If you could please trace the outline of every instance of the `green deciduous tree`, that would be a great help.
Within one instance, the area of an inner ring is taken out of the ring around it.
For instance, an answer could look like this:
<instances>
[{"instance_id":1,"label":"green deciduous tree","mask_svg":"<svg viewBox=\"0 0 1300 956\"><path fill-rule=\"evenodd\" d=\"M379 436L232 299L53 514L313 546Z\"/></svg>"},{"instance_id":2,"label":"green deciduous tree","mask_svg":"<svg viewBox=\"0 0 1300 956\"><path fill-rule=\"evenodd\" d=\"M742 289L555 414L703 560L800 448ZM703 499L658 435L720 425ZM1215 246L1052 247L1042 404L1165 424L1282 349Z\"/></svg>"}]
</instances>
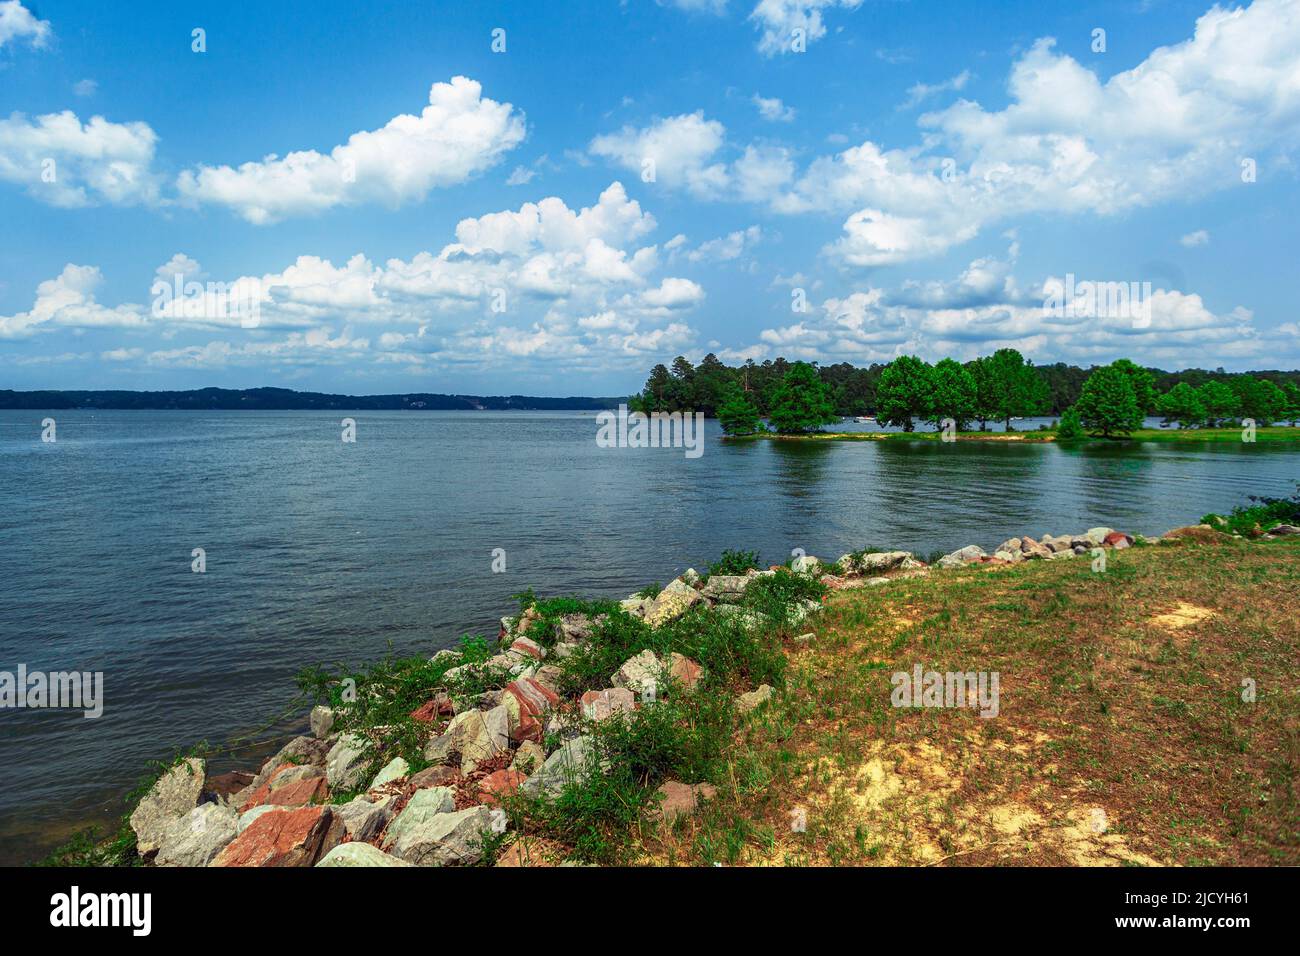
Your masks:
<instances>
[{"instance_id":1,"label":"green deciduous tree","mask_svg":"<svg viewBox=\"0 0 1300 956\"><path fill-rule=\"evenodd\" d=\"M1288 404L1286 393L1271 381L1244 375L1232 380L1231 387L1238 397L1239 405L1239 414L1244 418L1252 418L1258 426L1269 425L1276 421L1287 418Z\"/></svg>"},{"instance_id":2,"label":"green deciduous tree","mask_svg":"<svg viewBox=\"0 0 1300 956\"><path fill-rule=\"evenodd\" d=\"M1157 400L1157 411L1163 416L1166 423L1177 422L1182 427L1197 426L1206 419L1205 407L1197 390L1185 382L1180 382Z\"/></svg>"},{"instance_id":3,"label":"green deciduous tree","mask_svg":"<svg viewBox=\"0 0 1300 956\"><path fill-rule=\"evenodd\" d=\"M798 362L792 365L773 394L769 411L769 420L776 431L785 434L799 434L818 430L824 425L837 421L829 387L822 381L816 369L808 363Z\"/></svg>"},{"instance_id":4,"label":"green deciduous tree","mask_svg":"<svg viewBox=\"0 0 1300 956\"><path fill-rule=\"evenodd\" d=\"M1201 385L1196 391L1204 407L1206 424L1212 427L1227 419L1233 418L1237 415L1240 405L1237 395L1229 386L1220 381L1210 380Z\"/></svg>"},{"instance_id":5,"label":"green deciduous tree","mask_svg":"<svg viewBox=\"0 0 1300 956\"><path fill-rule=\"evenodd\" d=\"M1104 437L1124 436L1142 425L1143 415L1138 406L1131 380L1124 370L1111 365L1096 369L1084 384L1077 407L1081 421L1086 428Z\"/></svg>"},{"instance_id":6,"label":"green deciduous tree","mask_svg":"<svg viewBox=\"0 0 1300 956\"><path fill-rule=\"evenodd\" d=\"M1074 441L1084 437L1084 433L1078 410L1075 406L1071 406L1062 413L1057 429L1056 436L1059 441Z\"/></svg>"},{"instance_id":7,"label":"green deciduous tree","mask_svg":"<svg viewBox=\"0 0 1300 956\"><path fill-rule=\"evenodd\" d=\"M936 363L931 372L932 391L927 419L938 428L944 419L953 419L957 430L965 430L975 413L977 390L975 379L965 367L951 358L946 358Z\"/></svg>"},{"instance_id":8,"label":"green deciduous tree","mask_svg":"<svg viewBox=\"0 0 1300 956\"><path fill-rule=\"evenodd\" d=\"M932 369L927 363L915 356L900 356L889 363L882 372L876 386L876 417L879 424L899 426L906 432L914 432L916 419L925 419L929 417L933 390Z\"/></svg>"},{"instance_id":9,"label":"green deciduous tree","mask_svg":"<svg viewBox=\"0 0 1300 956\"><path fill-rule=\"evenodd\" d=\"M1046 411L1050 397L1046 381L1041 377L1031 363L1026 363L1022 355L1015 349L1005 348L998 351L988 358L990 380L988 384L992 405L990 410L994 412L997 419L1004 421L1006 430L1011 431L1011 418L1037 415Z\"/></svg>"},{"instance_id":10,"label":"green deciduous tree","mask_svg":"<svg viewBox=\"0 0 1300 956\"><path fill-rule=\"evenodd\" d=\"M1157 397L1157 393L1154 376L1149 370L1137 365L1128 359L1122 358L1111 363L1112 367L1118 368L1128 376L1133 387L1136 401L1140 410L1144 416L1155 410Z\"/></svg>"}]
</instances>

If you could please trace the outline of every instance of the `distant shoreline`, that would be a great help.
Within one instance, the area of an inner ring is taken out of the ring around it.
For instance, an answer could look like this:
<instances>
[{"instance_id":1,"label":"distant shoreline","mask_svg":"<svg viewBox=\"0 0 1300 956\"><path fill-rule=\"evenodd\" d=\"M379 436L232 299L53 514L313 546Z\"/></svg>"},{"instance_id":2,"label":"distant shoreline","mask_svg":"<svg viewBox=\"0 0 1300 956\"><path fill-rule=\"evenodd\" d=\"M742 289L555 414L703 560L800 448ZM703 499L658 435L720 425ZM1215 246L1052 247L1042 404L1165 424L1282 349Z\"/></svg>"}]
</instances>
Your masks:
<instances>
[{"instance_id":1,"label":"distant shoreline","mask_svg":"<svg viewBox=\"0 0 1300 956\"><path fill-rule=\"evenodd\" d=\"M230 389L205 388L195 390L169 391L95 390L44 390L24 391L0 390L0 409L17 410L194 410L217 411L260 410L320 410L343 411L408 410L412 411L445 410L477 410L488 411L521 410L537 411L564 410L597 411L626 400L618 398L573 396L555 398L523 395L495 396L456 395L437 393L408 393L363 396L297 391L279 388Z\"/></svg>"}]
</instances>

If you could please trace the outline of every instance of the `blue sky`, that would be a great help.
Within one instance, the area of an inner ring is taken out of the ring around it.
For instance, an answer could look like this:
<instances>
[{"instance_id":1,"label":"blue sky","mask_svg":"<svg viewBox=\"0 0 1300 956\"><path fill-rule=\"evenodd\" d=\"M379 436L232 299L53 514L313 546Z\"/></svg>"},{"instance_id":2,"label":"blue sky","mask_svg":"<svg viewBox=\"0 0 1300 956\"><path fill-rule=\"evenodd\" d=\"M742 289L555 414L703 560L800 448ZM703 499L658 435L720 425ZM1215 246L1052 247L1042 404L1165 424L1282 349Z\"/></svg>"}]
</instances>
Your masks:
<instances>
[{"instance_id":1,"label":"blue sky","mask_svg":"<svg viewBox=\"0 0 1300 956\"><path fill-rule=\"evenodd\" d=\"M1010 344L1036 361L1105 362L1122 355L1162 367L1291 368L1300 364L1295 296L1297 135L1300 131L1300 1L1278 0L1223 7L1181 2L960 4L861 0L650 0L548 3L132 4L0 2L0 388L147 388L268 385L353 392L616 394L636 389L653 363L713 351L730 362L779 356L865 364L905 353L965 359ZM1096 306L1064 318L1045 309L1046 290L1069 275L1077 282L1134 283L1134 308Z\"/></svg>"}]
</instances>

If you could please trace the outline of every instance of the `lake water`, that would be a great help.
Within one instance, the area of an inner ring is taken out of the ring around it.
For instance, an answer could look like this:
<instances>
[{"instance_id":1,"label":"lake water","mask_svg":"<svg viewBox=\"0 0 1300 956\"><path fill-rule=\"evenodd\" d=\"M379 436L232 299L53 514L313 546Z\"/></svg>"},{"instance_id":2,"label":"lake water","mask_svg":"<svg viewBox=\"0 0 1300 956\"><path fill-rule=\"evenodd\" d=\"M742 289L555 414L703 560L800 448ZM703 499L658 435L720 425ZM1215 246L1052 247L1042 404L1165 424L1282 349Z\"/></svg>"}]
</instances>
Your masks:
<instances>
[{"instance_id":1,"label":"lake water","mask_svg":"<svg viewBox=\"0 0 1300 956\"><path fill-rule=\"evenodd\" d=\"M370 661L388 651L431 653L470 632L491 635L521 589L620 598L652 582L665 582L690 565L700 568L726 548L759 550L767 562L782 561L795 547L829 558L866 546L929 552L976 543L988 548L1013 535L1078 532L1100 524L1153 535L1244 502L1248 494L1289 494L1300 477L1300 447L1281 444L1152 444L1066 448L1048 444L900 442L723 444L710 421L702 456L690 460L681 449L600 449L593 413L463 412L356 413L357 441L342 443L339 412L57 412L57 442L40 442L42 412L0 411L0 671L103 671L105 703L99 720L60 710L0 710L0 862L33 860L76 825L113 819L147 762L204 739L215 745L260 727L294 696L294 672L309 662ZM306 718L298 713L276 723L272 734L291 734ZM206 573L190 570L195 547L206 551ZM493 550L505 550L506 571L493 573Z\"/></svg>"}]
</instances>

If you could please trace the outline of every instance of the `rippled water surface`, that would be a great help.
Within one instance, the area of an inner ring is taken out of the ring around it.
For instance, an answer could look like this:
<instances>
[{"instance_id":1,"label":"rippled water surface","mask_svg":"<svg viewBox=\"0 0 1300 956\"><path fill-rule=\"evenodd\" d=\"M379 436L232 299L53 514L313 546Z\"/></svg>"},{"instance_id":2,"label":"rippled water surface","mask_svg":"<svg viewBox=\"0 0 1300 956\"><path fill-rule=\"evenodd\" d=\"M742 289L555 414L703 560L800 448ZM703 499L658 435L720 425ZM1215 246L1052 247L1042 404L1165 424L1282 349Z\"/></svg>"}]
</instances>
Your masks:
<instances>
[{"instance_id":1,"label":"rippled water surface","mask_svg":"<svg viewBox=\"0 0 1300 956\"><path fill-rule=\"evenodd\" d=\"M388 650L432 652L468 633L492 634L518 590L617 597L707 562L725 548L758 549L769 562L783 560L795 546L829 558L867 545L929 552L977 542L987 548L1012 535L1075 532L1100 524L1152 535L1242 502L1248 494L1287 494L1300 476L1300 452L1287 445L1149 444L1065 449L1055 445L911 442L721 444L710 421L703 456L689 460L680 449L601 449L592 413L454 412L357 413L357 443L340 442L340 414L309 412L57 412L57 443L40 443L40 412L0 411L0 669L103 671L105 707L98 721L65 711L0 710L0 861L31 860L74 826L113 817L146 763L204 738L215 744L258 727L294 696L293 674L305 663L372 660ZM191 572L191 551L206 550L207 573ZM507 571L491 573L494 548L505 548Z\"/></svg>"}]
</instances>

